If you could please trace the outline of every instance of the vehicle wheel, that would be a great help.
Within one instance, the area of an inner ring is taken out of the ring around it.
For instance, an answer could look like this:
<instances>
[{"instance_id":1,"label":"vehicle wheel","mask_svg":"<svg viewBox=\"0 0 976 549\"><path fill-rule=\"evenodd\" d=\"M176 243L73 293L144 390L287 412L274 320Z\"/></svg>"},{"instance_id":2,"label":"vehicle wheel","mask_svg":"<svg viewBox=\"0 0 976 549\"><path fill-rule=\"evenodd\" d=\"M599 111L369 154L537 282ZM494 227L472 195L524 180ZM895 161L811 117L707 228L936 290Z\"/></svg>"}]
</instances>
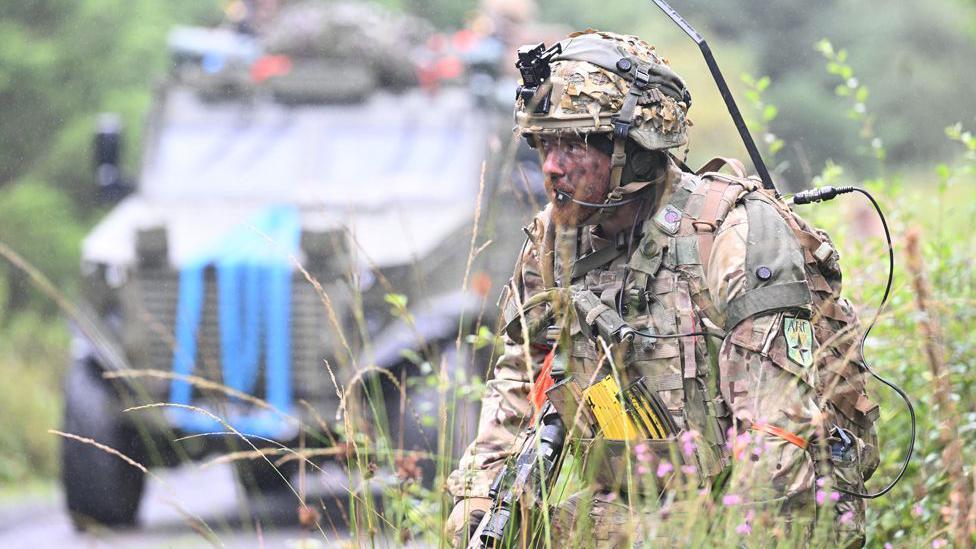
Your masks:
<instances>
[{"instance_id":1,"label":"vehicle wheel","mask_svg":"<svg viewBox=\"0 0 976 549\"><path fill-rule=\"evenodd\" d=\"M437 458L439 445L438 431L440 398L436 382L441 360L446 361L452 383L446 393L448 412L447 434L450 445L448 458L452 461L444 470L449 471L476 434L480 402L453 396L459 382L470 382L472 375L484 375L484 369L479 367L481 357L468 346L462 346L459 354L453 342L445 342L440 349L439 357L432 361L433 372L425 374L414 364L405 365L400 378L406 380L406 399L404 409L401 414L401 393L393 383L384 383L384 398L391 438L396 448L411 451L425 452ZM436 474L436 460L419 461L424 484L430 487Z\"/></svg>"},{"instance_id":2,"label":"vehicle wheel","mask_svg":"<svg viewBox=\"0 0 976 549\"><path fill-rule=\"evenodd\" d=\"M95 523L106 525L129 525L135 522L145 481L144 473L118 457L92 445L64 437L62 441L62 479L68 510L76 527L83 528ZM89 359L75 360L68 370L64 386L65 402L64 432L89 439L114 449L138 462L142 459L142 445L136 430L124 421L117 395L108 382L100 378L101 369Z\"/></svg>"},{"instance_id":3,"label":"vehicle wheel","mask_svg":"<svg viewBox=\"0 0 976 549\"><path fill-rule=\"evenodd\" d=\"M234 465L237 477L245 491L250 495L256 495L260 494L269 495L289 492L288 484L282 479L281 474L291 482L293 474L297 469L292 461L278 467L281 475L264 459L237 460ZM278 459L275 455L271 460Z\"/></svg>"}]
</instances>

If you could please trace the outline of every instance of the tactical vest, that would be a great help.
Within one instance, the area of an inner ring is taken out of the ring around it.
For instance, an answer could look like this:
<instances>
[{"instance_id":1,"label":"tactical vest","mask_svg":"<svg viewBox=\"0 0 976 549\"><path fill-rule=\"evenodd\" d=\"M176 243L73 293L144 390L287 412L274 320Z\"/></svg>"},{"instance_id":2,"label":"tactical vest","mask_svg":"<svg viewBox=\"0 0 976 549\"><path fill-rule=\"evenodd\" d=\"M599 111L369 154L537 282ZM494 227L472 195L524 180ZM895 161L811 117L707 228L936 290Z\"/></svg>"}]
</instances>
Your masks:
<instances>
[{"instance_id":1,"label":"tactical vest","mask_svg":"<svg viewBox=\"0 0 976 549\"><path fill-rule=\"evenodd\" d=\"M874 427L879 408L866 397L863 369L856 351L859 336L856 316L849 302L841 296L841 277L836 250L825 233L810 226L777 197L760 187L757 180L745 177L738 161L715 159L695 174L683 173L674 193L650 220L644 221L640 240L631 256L622 261L621 242L611 244L617 251L604 249L577 259L570 277L573 286L583 286L599 296L609 312L623 298L624 321L642 331L658 334L678 334L703 331L703 321L720 335L756 315L793 310L808 315L814 328L817 350L813 367L806 370L782 357L773 357L777 364L791 365L794 373L815 388L828 421L854 433L862 442L860 488L878 464ZM643 377L647 386L662 398L682 432L695 431L700 435L692 456L682 451L678 440L650 440L645 443L664 460L680 459L683 465L694 465L703 485L721 473L731 461L725 436L732 423L731 413L717 387L719 341L701 336L654 340L637 334L622 361L621 376L632 380ZM745 290L727 304L723 314L717 310L705 279L715 234L733 208L744 205L748 223ZM578 441L584 449L587 474L608 486L619 486L629 443L583 438ZM592 323L600 313L591 318L574 320L568 370L582 388L597 378L601 351L578 323ZM573 396L550 394L558 408ZM716 171L727 163L736 174L731 176ZM580 417L566 412L564 420L569 424ZM544 325L541 314L532 317ZM513 325L512 309L506 315Z\"/></svg>"}]
</instances>

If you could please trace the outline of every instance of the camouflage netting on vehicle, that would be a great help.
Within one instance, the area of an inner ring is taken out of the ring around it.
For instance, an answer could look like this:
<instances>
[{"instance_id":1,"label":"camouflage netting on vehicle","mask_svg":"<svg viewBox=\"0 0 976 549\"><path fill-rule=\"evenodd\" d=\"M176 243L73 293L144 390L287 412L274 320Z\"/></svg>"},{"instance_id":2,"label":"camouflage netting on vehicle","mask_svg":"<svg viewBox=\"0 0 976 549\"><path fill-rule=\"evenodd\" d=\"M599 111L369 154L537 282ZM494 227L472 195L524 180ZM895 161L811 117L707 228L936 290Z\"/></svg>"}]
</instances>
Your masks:
<instances>
[{"instance_id":1,"label":"camouflage netting on vehicle","mask_svg":"<svg viewBox=\"0 0 976 549\"><path fill-rule=\"evenodd\" d=\"M410 57L412 51L423 44L434 31L431 23L411 15L395 13L373 4L354 2L319 3L306 1L285 7L263 32L262 44L266 53L287 55L300 62L313 59L364 64L373 72L377 84L384 87L401 88L417 84L414 64Z\"/></svg>"}]
</instances>

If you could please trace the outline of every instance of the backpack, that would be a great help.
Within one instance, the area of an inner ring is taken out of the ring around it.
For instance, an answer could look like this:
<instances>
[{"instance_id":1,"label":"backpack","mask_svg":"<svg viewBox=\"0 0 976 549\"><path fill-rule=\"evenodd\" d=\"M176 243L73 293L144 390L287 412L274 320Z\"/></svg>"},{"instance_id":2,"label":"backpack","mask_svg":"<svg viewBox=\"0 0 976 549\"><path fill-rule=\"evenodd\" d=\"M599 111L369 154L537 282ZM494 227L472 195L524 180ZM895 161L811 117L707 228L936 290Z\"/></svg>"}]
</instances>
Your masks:
<instances>
[{"instance_id":1,"label":"backpack","mask_svg":"<svg viewBox=\"0 0 976 549\"><path fill-rule=\"evenodd\" d=\"M880 464L875 424L879 416L879 406L868 398L865 385L867 375L860 352L861 331L856 313L850 302L842 296L842 278L838 252L827 234L806 221L772 191L763 189L756 178L746 177L742 163L736 159L714 158L685 181L658 215L674 232L674 263L678 269L690 274L690 298L707 309L710 300L701 295L707 288L704 283L715 235L725 219L736 206L744 205L749 223L749 244L746 261L747 290L728 304L724 326L727 333L742 320L756 314L779 309L809 308L818 350L812 366L820 407L827 415L826 426L835 426L855 435L856 457L850 467L834 474L847 489L863 492L865 482ZM766 265L771 266L769 279L760 280L755 271ZM649 257L632 258L632 267ZM718 171L727 166L732 175ZM681 213L681 221L674 223L676 213Z\"/></svg>"}]
</instances>

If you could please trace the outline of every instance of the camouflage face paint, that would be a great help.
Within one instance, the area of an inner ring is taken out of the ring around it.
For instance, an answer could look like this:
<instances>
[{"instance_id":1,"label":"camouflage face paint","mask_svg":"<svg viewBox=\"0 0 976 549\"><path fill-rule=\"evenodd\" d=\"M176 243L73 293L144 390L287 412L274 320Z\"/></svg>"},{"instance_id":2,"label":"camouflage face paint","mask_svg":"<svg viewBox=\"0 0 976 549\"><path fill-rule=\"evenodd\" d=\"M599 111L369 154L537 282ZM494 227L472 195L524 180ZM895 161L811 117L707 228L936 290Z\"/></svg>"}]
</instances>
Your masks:
<instances>
[{"instance_id":1,"label":"camouflage face paint","mask_svg":"<svg viewBox=\"0 0 976 549\"><path fill-rule=\"evenodd\" d=\"M556 191L564 193L580 201L602 204L609 190L610 178L610 156L594 147L588 146L582 139L573 137L551 138L539 139L539 147L543 156L543 169L546 190L553 205L552 218L557 225L568 226L577 226L594 212L594 208L585 207L568 200L557 200Z\"/></svg>"}]
</instances>

